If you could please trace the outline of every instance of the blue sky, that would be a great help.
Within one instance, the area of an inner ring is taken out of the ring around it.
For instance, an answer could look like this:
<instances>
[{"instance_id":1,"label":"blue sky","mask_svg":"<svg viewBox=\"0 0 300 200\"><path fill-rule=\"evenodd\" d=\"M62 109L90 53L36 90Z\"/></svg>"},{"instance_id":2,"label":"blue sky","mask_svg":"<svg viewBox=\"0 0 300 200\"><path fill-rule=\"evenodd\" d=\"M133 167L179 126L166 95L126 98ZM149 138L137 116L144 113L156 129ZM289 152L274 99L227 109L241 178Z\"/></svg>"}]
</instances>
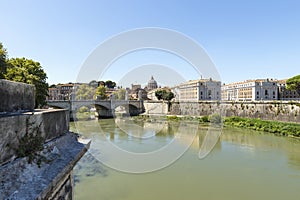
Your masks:
<instances>
[{"instance_id":1,"label":"blue sky","mask_svg":"<svg viewBox=\"0 0 300 200\"><path fill-rule=\"evenodd\" d=\"M248 79L261 78L287 78L300 73L300 1L258 1L254 0L250 1L217 1L213 0L183 1L168 0L160 1L156 0L100 1L63 1L53 0L49 1L33 0L26 0L22 1L12 0L8 1L0 0L0 16L2 20L0 31L0 40L7 49L10 57L24 57L33 59L41 63L48 76L48 83L62 83L75 81L82 65L88 56L101 42L114 35L131 29L147 27L160 27L175 30L192 38L202 46L213 61L220 74L222 81L226 83ZM102 78L117 81L122 77L116 65L114 70L109 70ZM184 68L179 61L178 70L186 72L185 79L193 79L198 77ZM135 58L141 61L140 54L137 54ZM132 80L133 84L138 80ZM163 60L170 58L166 56ZM158 62L155 58L153 62Z\"/></svg>"}]
</instances>

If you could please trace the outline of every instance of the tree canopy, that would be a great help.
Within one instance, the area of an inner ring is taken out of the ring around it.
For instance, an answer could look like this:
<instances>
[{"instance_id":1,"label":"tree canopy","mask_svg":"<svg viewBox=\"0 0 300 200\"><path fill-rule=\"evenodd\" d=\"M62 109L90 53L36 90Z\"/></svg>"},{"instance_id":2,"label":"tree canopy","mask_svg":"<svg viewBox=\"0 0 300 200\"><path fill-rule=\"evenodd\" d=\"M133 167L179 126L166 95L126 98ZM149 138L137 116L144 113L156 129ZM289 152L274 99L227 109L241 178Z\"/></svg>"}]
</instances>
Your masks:
<instances>
[{"instance_id":1,"label":"tree canopy","mask_svg":"<svg viewBox=\"0 0 300 200\"><path fill-rule=\"evenodd\" d=\"M0 43L0 79L3 78L4 78L4 74L6 73L6 69L7 63L6 65L7 57L7 52L5 48L3 46L1 42Z\"/></svg>"},{"instance_id":2,"label":"tree canopy","mask_svg":"<svg viewBox=\"0 0 300 200\"><path fill-rule=\"evenodd\" d=\"M36 62L30 59L22 58L12 58L7 61L7 65L6 72L4 75L5 79L13 81L26 83L35 85L36 90L35 93L35 106L38 108L43 106L46 105L46 98L48 95L48 83L46 82L47 76L45 72L42 68L39 62Z\"/></svg>"},{"instance_id":3,"label":"tree canopy","mask_svg":"<svg viewBox=\"0 0 300 200\"><path fill-rule=\"evenodd\" d=\"M300 75L296 75L298 76L295 76L287 80L287 89L292 90L296 90L299 95L300 95Z\"/></svg>"},{"instance_id":4,"label":"tree canopy","mask_svg":"<svg viewBox=\"0 0 300 200\"><path fill-rule=\"evenodd\" d=\"M103 100L107 99L106 90L107 89L103 86L101 85L97 87L95 95L97 99Z\"/></svg>"},{"instance_id":5,"label":"tree canopy","mask_svg":"<svg viewBox=\"0 0 300 200\"><path fill-rule=\"evenodd\" d=\"M174 94L170 91L163 89L159 89L161 90L157 90L155 93L155 97L156 96L158 100L165 100L169 101L173 99L174 98Z\"/></svg>"},{"instance_id":6,"label":"tree canopy","mask_svg":"<svg viewBox=\"0 0 300 200\"><path fill-rule=\"evenodd\" d=\"M98 87L98 82L95 80L93 80L89 82L89 86L96 88Z\"/></svg>"},{"instance_id":7,"label":"tree canopy","mask_svg":"<svg viewBox=\"0 0 300 200\"><path fill-rule=\"evenodd\" d=\"M125 98L126 90L122 88L120 88L120 89L114 92L113 94L115 95L115 99L120 100L125 100Z\"/></svg>"},{"instance_id":8,"label":"tree canopy","mask_svg":"<svg viewBox=\"0 0 300 200\"><path fill-rule=\"evenodd\" d=\"M108 80L105 82L105 86L108 88L109 88L113 89L116 85L116 83L110 80Z\"/></svg>"},{"instance_id":9,"label":"tree canopy","mask_svg":"<svg viewBox=\"0 0 300 200\"><path fill-rule=\"evenodd\" d=\"M82 84L81 86L80 84L76 90L75 95L76 93L75 99L78 100L92 100L94 96L95 92L95 88L91 86L90 86L87 84Z\"/></svg>"}]
</instances>

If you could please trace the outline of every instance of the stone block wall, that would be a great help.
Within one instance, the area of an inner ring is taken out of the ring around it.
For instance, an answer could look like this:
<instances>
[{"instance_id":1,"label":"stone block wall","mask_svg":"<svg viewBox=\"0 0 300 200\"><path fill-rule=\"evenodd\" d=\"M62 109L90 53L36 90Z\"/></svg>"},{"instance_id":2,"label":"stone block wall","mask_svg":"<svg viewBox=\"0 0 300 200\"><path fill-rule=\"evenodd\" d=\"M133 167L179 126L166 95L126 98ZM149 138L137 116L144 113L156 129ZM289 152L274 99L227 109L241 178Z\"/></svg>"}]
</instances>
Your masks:
<instances>
[{"instance_id":1,"label":"stone block wall","mask_svg":"<svg viewBox=\"0 0 300 200\"><path fill-rule=\"evenodd\" d=\"M176 115L204 116L213 114L218 113L225 117L236 116L254 118L258 118L266 120L271 120L287 122L295 122L300 123L300 103L282 102L218 102L210 101L204 102L172 102L170 107L169 114Z\"/></svg>"},{"instance_id":2,"label":"stone block wall","mask_svg":"<svg viewBox=\"0 0 300 200\"><path fill-rule=\"evenodd\" d=\"M35 89L34 85L32 85L21 83L14 82L1 79L0 80L0 113L3 112L13 112L23 110L33 110L35 105Z\"/></svg>"},{"instance_id":3,"label":"stone block wall","mask_svg":"<svg viewBox=\"0 0 300 200\"><path fill-rule=\"evenodd\" d=\"M155 101L144 101L145 114L168 114L168 104L167 102Z\"/></svg>"},{"instance_id":4,"label":"stone block wall","mask_svg":"<svg viewBox=\"0 0 300 200\"><path fill-rule=\"evenodd\" d=\"M73 168L78 161L85 153L89 147L90 141L83 142L79 142L76 134L69 132L69 111L62 109L50 109L44 110L38 109L34 110L35 92L34 86L30 85L3 80L0 80L0 199L8 199L12 200L25 199L73 199L73 183L72 172Z\"/></svg>"},{"instance_id":5,"label":"stone block wall","mask_svg":"<svg viewBox=\"0 0 300 200\"><path fill-rule=\"evenodd\" d=\"M15 151L18 147L21 139L25 136L25 134L33 132L35 135L38 134L44 138L45 142L62 135L69 131L69 122L68 111L64 110L35 110L35 111L13 114L9 114L5 116L0 116L0 166L10 161L15 159Z\"/></svg>"}]
</instances>

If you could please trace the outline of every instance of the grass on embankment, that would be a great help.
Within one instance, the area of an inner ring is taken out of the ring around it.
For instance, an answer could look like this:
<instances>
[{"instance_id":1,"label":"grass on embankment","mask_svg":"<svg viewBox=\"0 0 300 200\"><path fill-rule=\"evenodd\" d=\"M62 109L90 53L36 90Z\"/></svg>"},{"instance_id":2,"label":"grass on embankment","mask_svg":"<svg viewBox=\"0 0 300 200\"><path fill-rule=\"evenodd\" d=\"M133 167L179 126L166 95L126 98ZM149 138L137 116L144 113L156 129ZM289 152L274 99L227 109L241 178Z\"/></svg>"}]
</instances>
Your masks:
<instances>
[{"instance_id":1,"label":"grass on embankment","mask_svg":"<svg viewBox=\"0 0 300 200\"><path fill-rule=\"evenodd\" d=\"M250 129L258 131L262 131L272 133L276 135L285 136L300 137L300 124L284 122L274 121L270 121L253 118L245 118L233 116L234 117L227 117L223 118L219 115L217 114L213 114L215 115L207 116L196 116L198 117L184 116L179 117L177 116L169 116L161 117L169 121L181 121L179 120L197 121L203 124L209 124L207 123L215 124L217 125L222 123L223 121L223 125ZM143 116L142 116L137 117L144 120L150 117L146 115Z\"/></svg>"},{"instance_id":2,"label":"grass on embankment","mask_svg":"<svg viewBox=\"0 0 300 200\"><path fill-rule=\"evenodd\" d=\"M287 136L300 137L300 124L291 123L274 121L268 121L259 119L251 118L245 118L237 117L233 116L235 117L229 117L225 118L224 123L226 125L237 127L245 128L254 130L267 132L272 133L276 135Z\"/></svg>"}]
</instances>

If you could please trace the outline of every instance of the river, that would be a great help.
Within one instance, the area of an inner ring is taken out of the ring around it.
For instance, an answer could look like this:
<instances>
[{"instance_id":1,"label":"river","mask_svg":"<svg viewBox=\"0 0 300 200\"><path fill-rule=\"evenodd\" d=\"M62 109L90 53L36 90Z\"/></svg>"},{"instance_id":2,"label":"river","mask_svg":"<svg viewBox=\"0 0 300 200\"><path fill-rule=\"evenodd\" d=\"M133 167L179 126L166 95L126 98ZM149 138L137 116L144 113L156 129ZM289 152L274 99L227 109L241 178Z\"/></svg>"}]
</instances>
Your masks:
<instances>
[{"instance_id":1,"label":"river","mask_svg":"<svg viewBox=\"0 0 300 200\"><path fill-rule=\"evenodd\" d=\"M102 154L92 145L90 151L77 164L74 170L75 188L74 198L78 200L94 199L101 200L165 200L169 199L176 200L186 199L191 200L232 200L263 199L267 200L300 199L300 140L286 137L280 137L265 133L241 129L224 127L220 138L211 152L203 159L199 159L198 155L199 149L203 142L207 127L188 128L194 124L185 124L182 130L180 122L164 122L164 127L156 134L148 133L135 137L127 133L135 133L135 126L123 127L113 119L104 119L106 120L72 122L70 129L92 139L92 144L104 144L110 142L129 152L144 153L160 149L169 144L183 130L192 136L190 138L178 137L183 147L193 140L191 145L182 156L169 166L152 172L135 174L118 171L103 164L97 155ZM151 121L147 123L137 122L144 126L151 127ZM95 137L99 132L99 126L104 137ZM192 130L197 130L196 134L188 133ZM153 126L158 126L156 121Z\"/></svg>"}]
</instances>

